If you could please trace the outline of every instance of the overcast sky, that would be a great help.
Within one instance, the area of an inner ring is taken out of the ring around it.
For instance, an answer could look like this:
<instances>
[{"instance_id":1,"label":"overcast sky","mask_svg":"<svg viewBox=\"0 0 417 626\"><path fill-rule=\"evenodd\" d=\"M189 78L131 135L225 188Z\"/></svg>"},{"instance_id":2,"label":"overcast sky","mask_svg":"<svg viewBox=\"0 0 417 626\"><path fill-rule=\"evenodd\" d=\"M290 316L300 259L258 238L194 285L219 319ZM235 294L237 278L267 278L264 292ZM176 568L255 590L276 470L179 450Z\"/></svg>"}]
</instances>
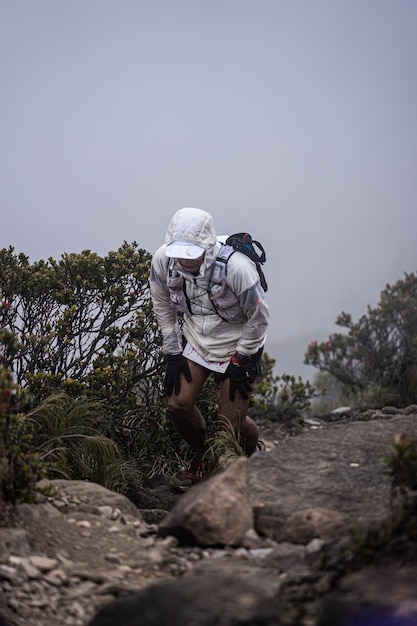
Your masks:
<instances>
[{"instance_id":1,"label":"overcast sky","mask_svg":"<svg viewBox=\"0 0 417 626\"><path fill-rule=\"evenodd\" d=\"M182 206L196 206L212 213L219 234L248 230L266 246L271 324L266 350L277 360L277 370L313 379L316 369L301 365L309 341L324 339L339 329L333 323L343 309L358 318L370 303L374 307L384 286L417 269L417 1L409 0L0 0L0 199L1 213L0 248L11 245L34 261L89 249L103 255L118 248L125 240L152 252L163 242L170 216Z\"/></svg>"}]
</instances>

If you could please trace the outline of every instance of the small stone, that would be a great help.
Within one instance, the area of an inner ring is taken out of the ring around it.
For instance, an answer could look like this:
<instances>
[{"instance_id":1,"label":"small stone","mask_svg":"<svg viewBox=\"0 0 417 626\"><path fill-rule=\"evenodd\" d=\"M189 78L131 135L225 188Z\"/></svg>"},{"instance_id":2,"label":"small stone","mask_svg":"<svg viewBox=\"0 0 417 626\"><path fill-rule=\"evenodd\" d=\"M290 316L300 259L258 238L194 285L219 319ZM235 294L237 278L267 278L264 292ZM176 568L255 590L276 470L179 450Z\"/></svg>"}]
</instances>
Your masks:
<instances>
[{"instance_id":1,"label":"small stone","mask_svg":"<svg viewBox=\"0 0 417 626\"><path fill-rule=\"evenodd\" d=\"M319 552L323 547L325 543L324 539L314 538L307 544L306 549L307 553L311 554Z\"/></svg>"},{"instance_id":2,"label":"small stone","mask_svg":"<svg viewBox=\"0 0 417 626\"><path fill-rule=\"evenodd\" d=\"M402 410L394 406L384 406L381 410L382 413L384 414L393 415L398 414L402 412Z\"/></svg>"},{"instance_id":3,"label":"small stone","mask_svg":"<svg viewBox=\"0 0 417 626\"><path fill-rule=\"evenodd\" d=\"M40 556L34 555L29 558L30 563L35 567L43 572L45 572L55 568L58 563L57 559L50 558L45 556Z\"/></svg>"},{"instance_id":4,"label":"small stone","mask_svg":"<svg viewBox=\"0 0 417 626\"><path fill-rule=\"evenodd\" d=\"M233 557L239 559L247 560L249 559L249 555L247 550L243 547L240 547L236 549L233 554Z\"/></svg>"},{"instance_id":5,"label":"small stone","mask_svg":"<svg viewBox=\"0 0 417 626\"><path fill-rule=\"evenodd\" d=\"M141 537L141 539L140 544L142 548L147 548L152 546L155 545L156 541L155 537L151 536L146 536L148 537ZM176 544L173 544L172 547L175 547Z\"/></svg>"},{"instance_id":6,"label":"small stone","mask_svg":"<svg viewBox=\"0 0 417 626\"><path fill-rule=\"evenodd\" d=\"M9 581L13 586L18 586L22 584L27 578L26 574L22 571L18 571L13 567L5 565L0 565L0 579L5 579Z\"/></svg>"},{"instance_id":7,"label":"small stone","mask_svg":"<svg viewBox=\"0 0 417 626\"><path fill-rule=\"evenodd\" d=\"M34 608L41 608L46 607L50 604L50 599L46 596L37 596L39 597L30 598L28 602L29 605Z\"/></svg>"},{"instance_id":8,"label":"small stone","mask_svg":"<svg viewBox=\"0 0 417 626\"><path fill-rule=\"evenodd\" d=\"M15 567L20 566L26 559L26 561L28 560L23 557L14 555L10 555L8 558L8 564Z\"/></svg>"},{"instance_id":9,"label":"small stone","mask_svg":"<svg viewBox=\"0 0 417 626\"><path fill-rule=\"evenodd\" d=\"M88 529L92 527L90 521L86 520L80 520L77 522L77 526L80 526L78 527Z\"/></svg>"},{"instance_id":10,"label":"small stone","mask_svg":"<svg viewBox=\"0 0 417 626\"><path fill-rule=\"evenodd\" d=\"M29 579L39 579L42 575L40 569L39 569L28 562L23 562L20 567L21 567Z\"/></svg>"},{"instance_id":11,"label":"small stone","mask_svg":"<svg viewBox=\"0 0 417 626\"><path fill-rule=\"evenodd\" d=\"M242 546L245 548L250 549L254 549L260 546L261 544L261 539L259 535L254 528L250 528L244 535L242 542Z\"/></svg>"},{"instance_id":12,"label":"small stone","mask_svg":"<svg viewBox=\"0 0 417 626\"><path fill-rule=\"evenodd\" d=\"M54 501L53 499L53 504L56 508L60 509L64 509L67 508L68 504L67 503L60 499L55 499Z\"/></svg>"},{"instance_id":13,"label":"small stone","mask_svg":"<svg viewBox=\"0 0 417 626\"><path fill-rule=\"evenodd\" d=\"M21 607L21 600L18 598L14 597L10 597L7 601L9 607L13 609L18 613Z\"/></svg>"},{"instance_id":14,"label":"small stone","mask_svg":"<svg viewBox=\"0 0 417 626\"><path fill-rule=\"evenodd\" d=\"M113 533L118 532L120 532L120 527L115 525L114 525L109 528L109 532Z\"/></svg>"},{"instance_id":15,"label":"small stone","mask_svg":"<svg viewBox=\"0 0 417 626\"><path fill-rule=\"evenodd\" d=\"M117 554L109 553L104 556L106 561L117 564L121 562L121 559L119 555Z\"/></svg>"},{"instance_id":16,"label":"small stone","mask_svg":"<svg viewBox=\"0 0 417 626\"><path fill-rule=\"evenodd\" d=\"M171 535L168 535L168 536L162 539L158 544L167 548L177 547L179 542L177 538Z\"/></svg>"},{"instance_id":17,"label":"small stone","mask_svg":"<svg viewBox=\"0 0 417 626\"><path fill-rule=\"evenodd\" d=\"M68 582L68 578L64 571L59 569L54 569L46 574L44 577L45 581L54 586L58 587Z\"/></svg>"},{"instance_id":18,"label":"small stone","mask_svg":"<svg viewBox=\"0 0 417 626\"><path fill-rule=\"evenodd\" d=\"M106 519L111 519L112 513L114 508L108 505L103 505L98 507L98 509L102 516L108 518Z\"/></svg>"},{"instance_id":19,"label":"small stone","mask_svg":"<svg viewBox=\"0 0 417 626\"><path fill-rule=\"evenodd\" d=\"M69 559L67 554L63 553L57 553L57 562L58 560L60 564L66 566L64 567L69 567L73 565L73 562Z\"/></svg>"},{"instance_id":20,"label":"small stone","mask_svg":"<svg viewBox=\"0 0 417 626\"><path fill-rule=\"evenodd\" d=\"M352 408L348 406L343 406L335 408L331 411L331 415L336 417L349 416L352 414Z\"/></svg>"},{"instance_id":21,"label":"small stone","mask_svg":"<svg viewBox=\"0 0 417 626\"><path fill-rule=\"evenodd\" d=\"M270 548L261 548L251 549L250 551L250 555L255 558L259 559L263 559L271 555L274 551L272 547L268 547Z\"/></svg>"},{"instance_id":22,"label":"small stone","mask_svg":"<svg viewBox=\"0 0 417 626\"><path fill-rule=\"evenodd\" d=\"M121 513L120 509L116 508L114 508L111 514L110 520L114 521L118 520L121 517Z\"/></svg>"}]
</instances>

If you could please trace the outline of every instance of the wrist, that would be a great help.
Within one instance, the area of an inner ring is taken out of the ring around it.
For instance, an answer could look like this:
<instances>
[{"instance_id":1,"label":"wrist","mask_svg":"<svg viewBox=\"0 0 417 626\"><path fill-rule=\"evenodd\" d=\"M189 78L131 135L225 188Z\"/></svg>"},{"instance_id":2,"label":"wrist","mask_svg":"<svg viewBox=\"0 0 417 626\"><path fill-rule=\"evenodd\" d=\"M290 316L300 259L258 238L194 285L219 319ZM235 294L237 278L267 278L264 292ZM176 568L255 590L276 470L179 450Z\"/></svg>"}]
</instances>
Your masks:
<instances>
[{"instance_id":1,"label":"wrist","mask_svg":"<svg viewBox=\"0 0 417 626\"><path fill-rule=\"evenodd\" d=\"M231 363L236 366L239 367L243 368L247 368L250 362L250 356L246 355L243 355L238 352L234 352L236 353L231 357Z\"/></svg>"}]
</instances>

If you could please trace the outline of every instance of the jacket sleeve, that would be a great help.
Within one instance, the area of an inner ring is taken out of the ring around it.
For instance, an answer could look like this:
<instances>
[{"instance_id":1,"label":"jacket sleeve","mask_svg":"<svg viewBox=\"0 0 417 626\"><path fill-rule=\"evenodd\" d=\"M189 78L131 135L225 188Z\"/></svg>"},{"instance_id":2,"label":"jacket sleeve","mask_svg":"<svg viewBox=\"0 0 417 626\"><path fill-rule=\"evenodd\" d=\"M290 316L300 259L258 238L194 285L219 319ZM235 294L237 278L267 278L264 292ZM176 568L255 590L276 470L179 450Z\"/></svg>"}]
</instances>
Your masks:
<instances>
[{"instance_id":1,"label":"jacket sleeve","mask_svg":"<svg viewBox=\"0 0 417 626\"><path fill-rule=\"evenodd\" d=\"M270 315L263 288L260 283L259 276L253 263L245 256L239 253L235 253L229 258L227 279L230 287L238 297L240 306L245 315L247 320L244 324L242 334L237 344L236 349L240 354L249 355L255 354L265 343Z\"/></svg>"},{"instance_id":2,"label":"jacket sleeve","mask_svg":"<svg viewBox=\"0 0 417 626\"><path fill-rule=\"evenodd\" d=\"M264 292L259 282L240 294L239 299L240 305L247 318L247 322L244 325L242 335L238 342L236 349L240 353L246 355L255 354L265 343L269 321L269 309L265 297Z\"/></svg>"},{"instance_id":3,"label":"jacket sleeve","mask_svg":"<svg viewBox=\"0 0 417 626\"><path fill-rule=\"evenodd\" d=\"M153 307L162 336L163 340L162 350L164 354L178 354L182 352L182 337L177 317L177 312L171 305L169 291L167 284L167 258L165 254L165 244L155 252L152 261L150 275L150 285Z\"/></svg>"}]
</instances>

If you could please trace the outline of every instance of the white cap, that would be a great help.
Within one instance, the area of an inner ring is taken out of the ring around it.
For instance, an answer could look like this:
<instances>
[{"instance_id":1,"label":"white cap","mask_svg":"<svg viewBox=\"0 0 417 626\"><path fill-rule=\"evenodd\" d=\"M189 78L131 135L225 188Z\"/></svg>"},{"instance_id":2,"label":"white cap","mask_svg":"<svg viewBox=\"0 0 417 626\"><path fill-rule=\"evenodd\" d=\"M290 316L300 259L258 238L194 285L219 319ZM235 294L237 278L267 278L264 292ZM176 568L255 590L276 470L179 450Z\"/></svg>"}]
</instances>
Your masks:
<instances>
[{"instance_id":1,"label":"white cap","mask_svg":"<svg viewBox=\"0 0 417 626\"><path fill-rule=\"evenodd\" d=\"M185 241L175 240L166 246L166 256L173 258L186 259L196 259L200 257L205 251L205 249L198 245L194 243Z\"/></svg>"}]
</instances>

